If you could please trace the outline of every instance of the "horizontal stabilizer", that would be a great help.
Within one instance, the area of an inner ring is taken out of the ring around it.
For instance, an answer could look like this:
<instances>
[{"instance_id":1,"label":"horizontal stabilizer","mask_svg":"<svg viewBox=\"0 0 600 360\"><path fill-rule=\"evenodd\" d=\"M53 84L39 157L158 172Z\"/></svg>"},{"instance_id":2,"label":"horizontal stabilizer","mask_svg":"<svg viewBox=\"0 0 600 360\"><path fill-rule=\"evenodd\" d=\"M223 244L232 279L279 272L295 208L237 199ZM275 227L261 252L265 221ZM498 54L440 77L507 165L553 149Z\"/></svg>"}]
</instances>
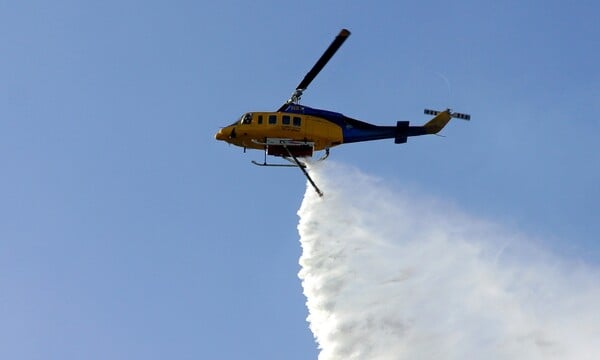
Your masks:
<instances>
[{"instance_id":1,"label":"horizontal stabilizer","mask_svg":"<svg viewBox=\"0 0 600 360\"><path fill-rule=\"evenodd\" d=\"M398 121L396 126L395 143L398 144L406 143L409 130L409 121Z\"/></svg>"},{"instance_id":2,"label":"horizontal stabilizer","mask_svg":"<svg viewBox=\"0 0 600 360\"><path fill-rule=\"evenodd\" d=\"M452 118L456 118L469 121L471 117L469 114L465 114L456 112L453 112L449 109L447 110ZM438 111L429 109L425 109L423 114L429 115L436 116L442 112Z\"/></svg>"}]
</instances>

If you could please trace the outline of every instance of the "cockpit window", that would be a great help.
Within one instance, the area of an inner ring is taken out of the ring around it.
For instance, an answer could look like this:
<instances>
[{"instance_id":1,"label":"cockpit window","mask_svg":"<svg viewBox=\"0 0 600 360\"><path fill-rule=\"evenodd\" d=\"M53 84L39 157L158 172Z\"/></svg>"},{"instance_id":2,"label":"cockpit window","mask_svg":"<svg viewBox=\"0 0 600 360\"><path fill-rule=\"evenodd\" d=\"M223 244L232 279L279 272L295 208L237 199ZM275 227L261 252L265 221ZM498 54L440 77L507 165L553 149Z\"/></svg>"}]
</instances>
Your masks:
<instances>
[{"instance_id":1,"label":"cockpit window","mask_svg":"<svg viewBox=\"0 0 600 360\"><path fill-rule=\"evenodd\" d=\"M242 124L250 124L252 121L252 113L246 113L241 117L240 122Z\"/></svg>"}]
</instances>

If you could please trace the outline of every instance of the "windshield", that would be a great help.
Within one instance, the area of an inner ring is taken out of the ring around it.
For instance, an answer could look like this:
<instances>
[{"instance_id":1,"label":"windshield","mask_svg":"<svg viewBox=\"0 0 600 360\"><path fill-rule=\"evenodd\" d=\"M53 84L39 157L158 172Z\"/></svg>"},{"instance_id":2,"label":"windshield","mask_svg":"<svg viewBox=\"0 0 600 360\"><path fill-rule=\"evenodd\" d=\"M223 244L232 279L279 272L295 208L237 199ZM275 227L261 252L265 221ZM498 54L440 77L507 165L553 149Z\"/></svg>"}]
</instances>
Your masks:
<instances>
[{"instance_id":1,"label":"windshield","mask_svg":"<svg viewBox=\"0 0 600 360\"><path fill-rule=\"evenodd\" d=\"M252 113L247 113L241 116L240 123L243 124L250 124L252 120Z\"/></svg>"},{"instance_id":2,"label":"windshield","mask_svg":"<svg viewBox=\"0 0 600 360\"><path fill-rule=\"evenodd\" d=\"M252 120L252 113L244 113L240 118L230 125L228 126L233 126L243 124L250 124Z\"/></svg>"}]
</instances>

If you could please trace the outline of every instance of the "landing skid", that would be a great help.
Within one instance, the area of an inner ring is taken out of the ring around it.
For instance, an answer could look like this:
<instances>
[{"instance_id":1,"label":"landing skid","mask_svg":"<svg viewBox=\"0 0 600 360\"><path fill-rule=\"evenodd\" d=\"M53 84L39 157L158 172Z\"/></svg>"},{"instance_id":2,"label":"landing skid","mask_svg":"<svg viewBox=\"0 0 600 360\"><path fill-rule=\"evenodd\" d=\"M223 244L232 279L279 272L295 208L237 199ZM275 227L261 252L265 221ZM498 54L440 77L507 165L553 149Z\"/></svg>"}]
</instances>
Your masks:
<instances>
[{"instance_id":1,"label":"landing skid","mask_svg":"<svg viewBox=\"0 0 600 360\"><path fill-rule=\"evenodd\" d=\"M290 164L278 164L268 163L267 160L267 148L265 148L264 155L264 159L262 163L260 163L254 160L250 161L254 164L258 166L273 167L298 167L298 166L295 161L287 157L281 157L284 159L292 163ZM260 143L255 141L258 144L265 145L267 144ZM303 167L307 166L305 164L301 163Z\"/></svg>"},{"instance_id":2,"label":"landing skid","mask_svg":"<svg viewBox=\"0 0 600 360\"><path fill-rule=\"evenodd\" d=\"M298 160L298 158L292 153L287 144L283 143L281 145L286 151L289 155L289 157L282 157L285 159L293 163L291 164L277 164L267 163L266 159L267 155L267 149L265 149L265 155L264 162L262 163L255 161L250 161L255 165L259 166L272 167L298 167L303 173L315 190L320 197L323 197L323 193L317 186L306 170L307 165ZM326 149L326 153L319 161L326 159L329 155L329 149Z\"/></svg>"},{"instance_id":3,"label":"landing skid","mask_svg":"<svg viewBox=\"0 0 600 360\"><path fill-rule=\"evenodd\" d=\"M297 167L297 165L295 164L279 164L267 163L266 161L262 163L252 160L251 162L256 165L258 166L271 167Z\"/></svg>"},{"instance_id":4,"label":"landing skid","mask_svg":"<svg viewBox=\"0 0 600 360\"><path fill-rule=\"evenodd\" d=\"M328 148L325 149L325 153L320 159L319 157L318 161L322 161L328 158L330 154L330 149Z\"/></svg>"}]
</instances>

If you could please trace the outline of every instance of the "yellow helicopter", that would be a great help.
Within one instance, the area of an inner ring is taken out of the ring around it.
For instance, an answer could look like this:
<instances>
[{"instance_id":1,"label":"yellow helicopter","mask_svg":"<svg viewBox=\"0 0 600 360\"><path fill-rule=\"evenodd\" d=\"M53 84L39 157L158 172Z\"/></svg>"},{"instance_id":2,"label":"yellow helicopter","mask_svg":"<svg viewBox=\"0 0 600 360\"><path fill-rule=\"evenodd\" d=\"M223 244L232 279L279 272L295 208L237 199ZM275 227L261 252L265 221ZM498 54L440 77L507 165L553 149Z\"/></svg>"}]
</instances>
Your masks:
<instances>
[{"instance_id":1,"label":"yellow helicopter","mask_svg":"<svg viewBox=\"0 0 600 360\"><path fill-rule=\"evenodd\" d=\"M469 120L471 115L453 112L449 109L439 111L426 109L424 114L435 116L422 126L410 126L408 121L397 121L396 126L379 126L348 117L336 112L313 108L299 104L300 98L309 85L350 35L350 31L343 28L305 77L298 85L292 95L277 111L257 112L249 112L242 115L240 119L228 126L220 129L215 136L216 139L247 149L257 149L265 151L263 163L252 161L256 166L299 167L319 195L324 196L306 170L306 164L298 159L312 157L315 151L326 151L319 160L323 160L329 156L329 149L342 144L392 138L396 144L406 143L408 137L430 134L436 134L453 118ZM279 164L267 163L267 155L281 157L288 160L291 164Z\"/></svg>"}]
</instances>

